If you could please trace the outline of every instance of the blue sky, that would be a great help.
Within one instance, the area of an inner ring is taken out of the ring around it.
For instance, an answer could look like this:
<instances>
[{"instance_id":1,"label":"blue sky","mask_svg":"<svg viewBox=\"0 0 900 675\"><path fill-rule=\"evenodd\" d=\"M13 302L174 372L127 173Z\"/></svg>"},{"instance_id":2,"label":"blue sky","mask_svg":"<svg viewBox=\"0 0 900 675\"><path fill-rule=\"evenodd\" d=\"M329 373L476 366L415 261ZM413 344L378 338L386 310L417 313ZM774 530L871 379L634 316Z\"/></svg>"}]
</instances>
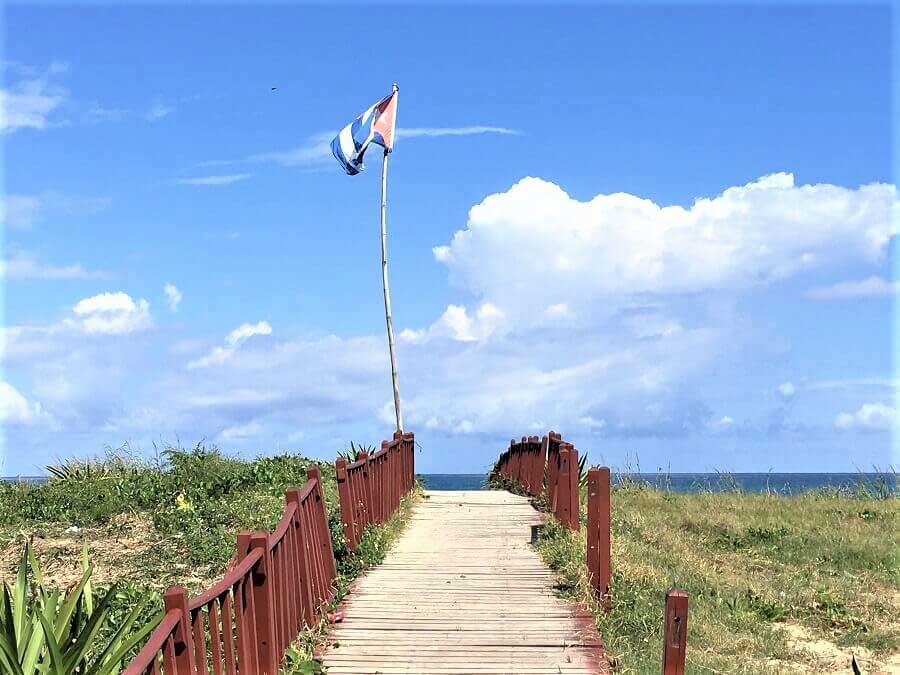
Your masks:
<instances>
[{"instance_id":1,"label":"blue sky","mask_svg":"<svg viewBox=\"0 0 900 675\"><path fill-rule=\"evenodd\" d=\"M325 147L330 135L400 82L399 135L389 173L391 277L405 418L421 443L420 470L453 472L483 470L508 438L557 428L597 462L655 470L843 471L896 464L891 309L899 285L894 281L891 16L889 6L456 7L148 6L7 6L3 49L4 243L4 358L0 397L3 474L33 473L49 460L123 445L149 455L155 444L208 442L244 455L290 449L329 459L351 440L371 443L390 435L392 412L379 271L377 154L361 176L345 177Z\"/></svg>"}]
</instances>

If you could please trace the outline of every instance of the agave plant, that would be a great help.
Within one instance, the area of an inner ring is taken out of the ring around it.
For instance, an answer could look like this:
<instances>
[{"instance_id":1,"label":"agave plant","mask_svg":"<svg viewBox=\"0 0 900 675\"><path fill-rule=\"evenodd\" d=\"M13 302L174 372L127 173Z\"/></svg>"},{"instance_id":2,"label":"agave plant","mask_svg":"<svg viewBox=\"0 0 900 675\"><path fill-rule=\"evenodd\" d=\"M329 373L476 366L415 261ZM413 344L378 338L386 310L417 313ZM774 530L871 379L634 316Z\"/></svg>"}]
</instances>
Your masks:
<instances>
[{"instance_id":1,"label":"agave plant","mask_svg":"<svg viewBox=\"0 0 900 675\"><path fill-rule=\"evenodd\" d=\"M587 454L585 453L579 458L578 467L578 481L579 487L584 487L587 483Z\"/></svg>"},{"instance_id":2,"label":"agave plant","mask_svg":"<svg viewBox=\"0 0 900 675\"><path fill-rule=\"evenodd\" d=\"M46 465L45 468L53 479L74 481L81 480L87 480L91 478L100 478L108 476L110 472L109 468L105 465L99 462L93 462L89 460L70 459L57 465Z\"/></svg>"},{"instance_id":3,"label":"agave plant","mask_svg":"<svg viewBox=\"0 0 900 675\"><path fill-rule=\"evenodd\" d=\"M363 452L369 455L375 454L375 446L360 444L355 444L351 441L348 448L338 453L339 457L342 457L349 463L355 462L357 458L358 453Z\"/></svg>"},{"instance_id":4,"label":"agave plant","mask_svg":"<svg viewBox=\"0 0 900 675\"><path fill-rule=\"evenodd\" d=\"M150 594L145 594L119 623L109 626L110 605L117 591L115 583L95 604L86 544L82 552L82 577L74 587L65 593L44 587L43 574L30 546L26 544L17 571L16 581L12 588L4 582L0 606L0 671L14 675L108 675L119 672L122 661L152 630L159 621L155 620L138 626L140 617L150 600ZM108 642L102 644L98 638L106 627L114 631Z\"/></svg>"}]
</instances>

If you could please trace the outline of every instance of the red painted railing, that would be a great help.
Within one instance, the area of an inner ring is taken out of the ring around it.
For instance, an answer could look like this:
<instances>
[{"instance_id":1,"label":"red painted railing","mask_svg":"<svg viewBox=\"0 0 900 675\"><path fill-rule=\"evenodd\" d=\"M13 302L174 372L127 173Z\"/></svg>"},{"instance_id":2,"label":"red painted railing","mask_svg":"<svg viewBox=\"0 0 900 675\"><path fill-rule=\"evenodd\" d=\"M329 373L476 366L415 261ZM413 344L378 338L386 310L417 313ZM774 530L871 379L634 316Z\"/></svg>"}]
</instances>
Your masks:
<instances>
[{"instance_id":1,"label":"red painted railing","mask_svg":"<svg viewBox=\"0 0 900 675\"><path fill-rule=\"evenodd\" d=\"M524 437L519 441L511 440L509 449L500 455L496 469L498 473L519 484L526 493L532 496L539 496L546 487L547 502L551 511L561 523L574 530L579 529L578 452L571 444L563 442L560 435L552 431L540 441L537 436Z\"/></svg>"},{"instance_id":2,"label":"red painted railing","mask_svg":"<svg viewBox=\"0 0 900 675\"><path fill-rule=\"evenodd\" d=\"M580 528L580 495L578 450L572 445L563 441L560 434L550 431L540 442L538 451L533 450L538 437L523 437L521 441L511 441L509 449L501 453L495 467L495 473L517 483L529 495L538 497L544 494L550 511L561 524L577 532ZM587 476L586 564L590 583L601 609L607 612L611 610L611 493L610 469L606 467L591 467ZM664 626L663 675L684 675L688 604L687 594L674 587L666 595ZM541 476L542 482L535 482L535 475Z\"/></svg>"},{"instance_id":3,"label":"red painted railing","mask_svg":"<svg viewBox=\"0 0 900 675\"><path fill-rule=\"evenodd\" d=\"M286 507L274 532L239 532L236 552L222 580L191 600L183 587L170 587L164 594L164 617L122 675L202 675L276 675L286 651L302 629L316 624L333 598L336 567L319 468L312 465L307 471L308 479L304 487L285 491ZM395 512L403 495L414 487L414 435L396 433L393 440L383 442L380 450L369 457L362 452L355 463L342 467L338 460L338 481L345 535L355 548L367 523L383 524Z\"/></svg>"},{"instance_id":4,"label":"red painted railing","mask_svg":"<svg viewBox=\"0 0 900 675\"><path fill-rule=\"evenodd\" d=\"M364 452L358 453L356 461L348 464L345 458L337 458L335 465L343 531L349 549L354 550L359 543L366 525L384 523L391 517L398 507L403 496L414 487L414 434L397 432L392 441L384 441L380 450L370 455Z\"/></svg>"}]
</instances>

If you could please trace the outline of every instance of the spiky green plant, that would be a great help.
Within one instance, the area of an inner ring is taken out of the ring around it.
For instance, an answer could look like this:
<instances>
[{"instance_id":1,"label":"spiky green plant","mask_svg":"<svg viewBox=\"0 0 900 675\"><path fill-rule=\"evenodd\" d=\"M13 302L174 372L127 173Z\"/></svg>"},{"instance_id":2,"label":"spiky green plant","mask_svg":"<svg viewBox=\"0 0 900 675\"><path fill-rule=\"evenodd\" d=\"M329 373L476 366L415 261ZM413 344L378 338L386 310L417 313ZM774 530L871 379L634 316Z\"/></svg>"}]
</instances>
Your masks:
<instances>
[{"instance_id":1,"label":"spiky green plant","mask_svg":"<svg viewBox=\"0 0 900 675\"><path fill-rule=\"evenodd\" d=\"M358 453L363 452L371 456L376 450L374 445L355 444L351 440L349 447L338 453L339 457L342 457L349 463L355 462L357 458Z\"/></svg>"},{"instance_id":2,"label":"spiky green plant","mask_svg":"<svg viewBox=\"0 0 900 675\"><path fill-rule=\"evenodd\" d=\"M116 626L108 626L110 605L118 589L114 583L95 605L90 577L92 572L85 544L82 553L82 577L76 585L65 593L45 588L42 572L30 546L26 544L17 571L16 581L12 588L4 582L0 606L0 670L11 675L108 675L119 672L123 659L156 627L157 619L138 626L138 619L152 597L146 593ZM104 644L97 638L107 626L113 631L110 640Z\"/></svg>"},{"instance_id":3,"label":"spiky green plant","mask_svg":"<svg viewBox=\"0 0 900 675\"><path fill-rule=\"evenodd\" d=\"M580 488L586 486L588 477L587 472L587 461L588 457L586 453L579 458L578 467L578 483Z\"/></svg>"}]
</instances>

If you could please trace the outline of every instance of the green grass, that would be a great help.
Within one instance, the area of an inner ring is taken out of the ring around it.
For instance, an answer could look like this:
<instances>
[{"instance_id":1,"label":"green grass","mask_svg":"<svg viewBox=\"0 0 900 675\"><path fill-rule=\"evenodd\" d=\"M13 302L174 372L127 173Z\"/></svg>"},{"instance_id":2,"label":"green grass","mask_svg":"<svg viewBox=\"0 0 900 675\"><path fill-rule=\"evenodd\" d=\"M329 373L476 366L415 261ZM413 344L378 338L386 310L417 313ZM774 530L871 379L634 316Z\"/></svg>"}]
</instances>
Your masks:
<instances>
[{"instance_id":1,"label":"green grass","mask_svg":"<svg viewBox=\"0 0 900 675\"><path fill-rule=\"evenodd\" d=\"M900 663L900 550L897 545L899 500L876 490L820 491L794 496L729 492L720 493L678 494L637 484L626 484L612 489L612 613L600 613L590 594L585 573L585 542L583 532L575 535L551 522L537 548L550 566L560 574L560 593L589 604L594 609L599 630L618 673L659 673L663 602L666 589L677 585L689 594L688 672L764 673L769 672L850 672L850 653L862 661L864 672Z\"/></svg>"},{"instance_id":2,"label":"green grass","mask_svg":"<svg viewBox=\"0 0 900 675\"><path fill-rule=\"evenodd\" d=\"M87 541L95 571L93 578L100 588L119 581L113 615L124 616L146 590L155 594L147 613L158 611L165 588L178 583L194 595L220 577L233 554L239 530L273 530L283 513L285 488L304 485L308 466L319 466L339 576L337 582L339 598L359 572L378 562L405 522L408 499L396 517L382 527L369 528L356 553L349 553L342 534L334 466L291 453L249 461L231 458L214 449L199 446L191 450L169 448L153 461L140 460L118 451L93 462L70 462L63 467L64 478L53 478L46 485L0 483L0 577L12 580L25 540L32 540L48 583L64 587L80 575L81 541ZM305 653L301 643L294 655L298 658Z\"/></svg>"}]
</instances>

